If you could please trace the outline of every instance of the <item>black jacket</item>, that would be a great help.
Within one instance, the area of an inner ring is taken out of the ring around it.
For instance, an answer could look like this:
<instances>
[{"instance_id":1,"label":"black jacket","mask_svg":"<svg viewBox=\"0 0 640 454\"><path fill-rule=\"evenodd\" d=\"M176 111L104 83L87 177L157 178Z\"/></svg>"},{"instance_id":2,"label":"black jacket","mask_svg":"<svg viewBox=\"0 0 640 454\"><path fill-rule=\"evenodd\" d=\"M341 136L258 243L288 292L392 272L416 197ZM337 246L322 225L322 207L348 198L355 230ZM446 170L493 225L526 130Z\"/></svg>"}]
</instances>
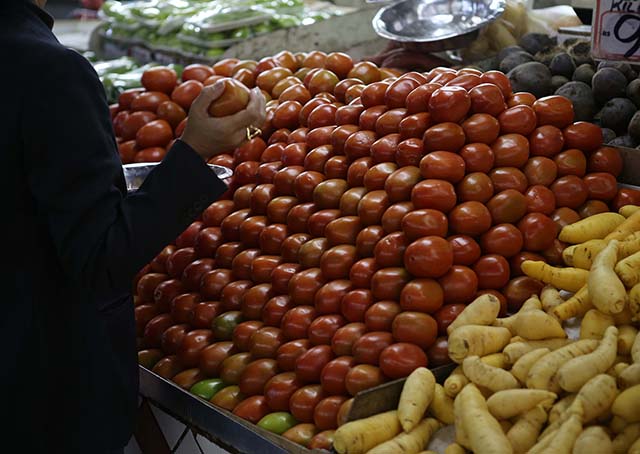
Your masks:
<instances>
[{"instance_id":1,"label":"black jacket","mask_svg":"<svg viewBox=\"0 0 640 454\"><path fill-rule=\"evenodd\" d=\"M3 415L2 440L17 440L22 453L95 453L125 445L131 434L137 398L137 374L131 282L135 273L192 222L226 188L191 148L178 141L136 194L127 196L104 90L93 68L81 55L60 45L50 30L52 19L33 5L8 6L4 0L0 4L0 142L3 200L10 207L5 213L5 244L3 261L0 330L0 406Z\"/></svg>"}]
</instances>

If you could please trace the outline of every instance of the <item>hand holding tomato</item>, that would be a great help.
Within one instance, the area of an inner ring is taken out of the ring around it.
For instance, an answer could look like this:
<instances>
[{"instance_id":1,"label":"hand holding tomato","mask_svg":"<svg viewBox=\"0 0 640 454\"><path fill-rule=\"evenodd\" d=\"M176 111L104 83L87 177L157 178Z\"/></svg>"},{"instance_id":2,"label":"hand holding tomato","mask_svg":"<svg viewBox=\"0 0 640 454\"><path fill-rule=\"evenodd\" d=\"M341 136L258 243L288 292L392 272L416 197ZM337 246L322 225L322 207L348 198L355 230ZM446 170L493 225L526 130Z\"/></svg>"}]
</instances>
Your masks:
<instances>
[{"instance_id":1,"label":"hand holding tomato","mask_svg":"<svg viewBox=\"0 0 640 454\"><path fill-rule=\"evenodd\" d=\"M245 109L231 115L220 117L211 117L208 110L211 104L223 96L226 91L224 83L217 83L203 88L200 94L195 100L190 109L186 127L182 136L182 140L193 148L203 159L208 159L215 155L234 149L247 139L246 128L250 126L263 126L266 117L265 104L265 98L258 88L251 91L249 102Z\"/></svg>"}]
</instances>

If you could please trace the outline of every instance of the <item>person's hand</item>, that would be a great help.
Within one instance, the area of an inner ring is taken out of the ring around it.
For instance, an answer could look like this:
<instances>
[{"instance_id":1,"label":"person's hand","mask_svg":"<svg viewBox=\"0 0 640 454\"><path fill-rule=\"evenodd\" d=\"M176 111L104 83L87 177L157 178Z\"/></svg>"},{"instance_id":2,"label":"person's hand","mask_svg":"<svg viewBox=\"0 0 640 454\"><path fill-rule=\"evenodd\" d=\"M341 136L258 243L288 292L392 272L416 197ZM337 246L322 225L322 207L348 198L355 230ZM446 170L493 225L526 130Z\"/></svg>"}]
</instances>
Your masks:
<instances>
[{"instance_id":1,"label":"person's hand","mask_svg":"<svg viewBox=\"0 0 640 454\"><path fill-rule=\"evenodd\" d=\"M197 152L203 159L207 160L213 156L232 150L247 140L247 128L251 126L260 127L264 124L266 115L265 108L265 98L257 87L251 90L250 100L246 109L232 115L224 117L211 117L208 112L209 105L221 96L224 90L224 84L220 82L204 87L200 94L194 101L190 109L186 126L181 139Z\"/></svg>"}]
</instances>

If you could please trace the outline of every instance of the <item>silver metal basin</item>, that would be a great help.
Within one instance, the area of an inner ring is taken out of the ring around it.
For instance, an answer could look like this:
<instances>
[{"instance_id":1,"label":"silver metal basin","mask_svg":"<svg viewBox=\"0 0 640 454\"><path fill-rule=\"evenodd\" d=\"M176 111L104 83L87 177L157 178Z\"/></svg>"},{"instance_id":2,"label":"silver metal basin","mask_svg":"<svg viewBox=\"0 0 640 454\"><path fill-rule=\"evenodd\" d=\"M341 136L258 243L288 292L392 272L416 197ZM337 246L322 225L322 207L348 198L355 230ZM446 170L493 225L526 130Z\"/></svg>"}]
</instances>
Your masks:
<instances>
[{"instance_id":1,"label":"silver metal basin","mask_svg":"<svg viewBox=\"0 0 640 454\"><path fill-rule=\"evenodd\" d=\"M128 192L137 190L142 184L148 175L159 163L137 163L133 164L129 164L123 165L123 170ZM208 165L216 174L221 180L229 179L233 174L232 170L223 166L208 164Z\"/></svg>"},{"instance_id":2,"label":"silver metal basin","mask_svg":"<svg viewBox=\"0 0 640 454\"><path fill-rule=\"evenodd\" d=\"M506 1L502 0L403 0L381 8L372 21L373 28L380 37L403 43L424 43L423 50L428 51L438 51L459 48L475 38L481 28L499 17L504 12Z\"/></svg>"}]
</instances>

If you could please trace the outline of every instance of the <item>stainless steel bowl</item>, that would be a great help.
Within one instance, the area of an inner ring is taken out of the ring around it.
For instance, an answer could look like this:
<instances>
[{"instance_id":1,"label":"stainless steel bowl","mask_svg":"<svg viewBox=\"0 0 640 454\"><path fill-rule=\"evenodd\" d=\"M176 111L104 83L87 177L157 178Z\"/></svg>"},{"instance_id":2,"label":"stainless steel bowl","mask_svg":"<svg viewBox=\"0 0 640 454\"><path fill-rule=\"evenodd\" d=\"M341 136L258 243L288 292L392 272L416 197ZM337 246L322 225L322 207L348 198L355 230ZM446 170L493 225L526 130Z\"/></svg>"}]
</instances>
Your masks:
<instances>
[{"instance_id":1,"label":"stainless steel bowl","mask_svg":"<svg viewBox=\"0 0 640 454\"><path fill-rule=\"evenodd\" d=\"M133 164L122 165L128 192L137 190L142 184L148 175L159 163L137 163ZM221 180L229 179L233 174L232 170L223 166L208 164L208 165L216 174Z\"/></svg>"},{"instance_id":2,"label":"stainless steel bowl","mask_svg":"<svg viewBox=\"0 0 640 454\"><path fill-rule=\"evenodd\" d=\"M479 29L495 20L504 12L506 0L403 0L381 8L375 16L372 22L374 30L381 37L402 43L416 43L421 50L429 52L448 50L463 47L478 36Z\"/></svg>"}]
</instances>

